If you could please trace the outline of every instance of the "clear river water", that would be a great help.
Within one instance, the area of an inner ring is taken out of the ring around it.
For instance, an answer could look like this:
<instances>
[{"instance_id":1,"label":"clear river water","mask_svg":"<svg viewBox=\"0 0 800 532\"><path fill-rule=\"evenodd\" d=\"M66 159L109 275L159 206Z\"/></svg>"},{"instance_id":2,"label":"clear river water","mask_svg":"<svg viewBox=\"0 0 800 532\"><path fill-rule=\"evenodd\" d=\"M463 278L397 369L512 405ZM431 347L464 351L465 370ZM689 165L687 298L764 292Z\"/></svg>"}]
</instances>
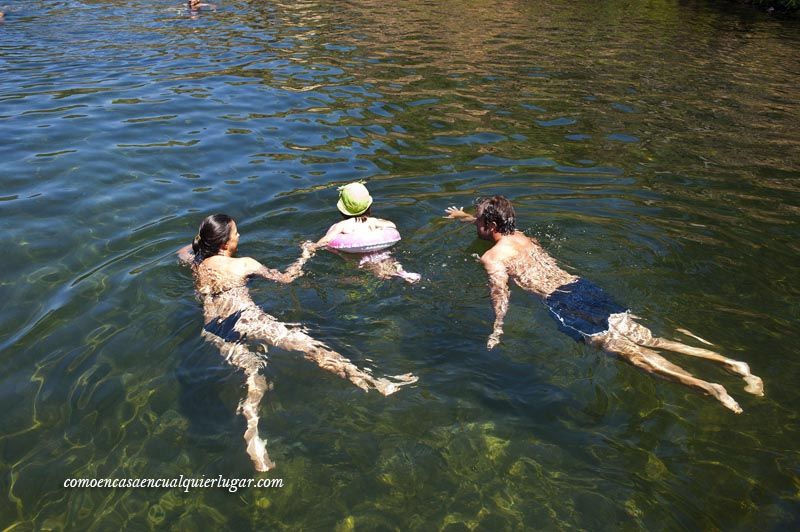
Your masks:
<instances>
[{"instance_id":1,"label":"clear river water","mask_svg":"<svg viewBox=\"0 0 800 532\"><path fill-rule=\"evenodd\" d=\"M4 4L0 33L0 212L5 259L0 276L0 530L288 529L293 530L780 530L800 527L800 357L795 343L800 324L800 24L720 1L407 0L403 2L222 0L196 13L171 0L28 0ZM308 274L289 286L256 280L249 283L253 300L281 321L304 324L309 333L378 375L414 372L420 381L390 397L364 392L293 353L272 349L264 374L273 386L260 405L261 431L278 468L257 475L243 448L244 419L236 414L244 378L199 336L204 322L190 274L174 257L208 213L227 212L239 221L240 253L281 269L297 257L301 240L316 239L337 219L337 186L364 179L375 199L373 214L395 221L404 237L393 252L422 282L380 281L332 253L320 253L307 265ZM764 378L766 397L747 395L740 380L707 361L671 354L669 358L700 377L724 385L745 410L740 416L680 385L660 380L560 333L544 305L514 287L503 342L491 352L485 346L493 316L483 270L471 257L488 249L472 228L441 218L446 207L501 193L515 202L520 228L538 239L563 267L602 286L660 336L685 327ZM66 488L69 478L175 478L281 478L284 487L255 489Z\"/></svg>"}]
</instances>

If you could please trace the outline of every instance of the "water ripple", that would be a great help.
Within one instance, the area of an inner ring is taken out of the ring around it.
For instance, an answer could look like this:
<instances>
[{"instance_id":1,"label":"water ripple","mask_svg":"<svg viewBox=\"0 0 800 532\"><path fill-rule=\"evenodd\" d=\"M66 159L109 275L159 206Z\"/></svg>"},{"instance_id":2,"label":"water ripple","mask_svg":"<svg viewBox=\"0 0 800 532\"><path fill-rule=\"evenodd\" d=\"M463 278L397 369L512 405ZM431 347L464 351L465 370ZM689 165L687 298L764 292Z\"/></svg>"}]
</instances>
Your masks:
<instances>
[{"instance_id":1,"label":"water ripple","mask_svg":"<svg viewBox=\"0 0 800 532\"><path fill-rule=\"evenodd\" d=\"M10 8L0 30L0 155L4 163L0 203L8 246L0 282L7 304L0 307L0 406L4 409L1 463L9 496L0 505L1 527L136 527L355 528L607 528L609 523L631 522L638 528L787 528L795 523L797 414L797 366L791 334L798 317L800 166L797 22L758 17L743 9L669 2L578 4L546 0L531 2L260 2L233 0L193 14L183 3L34 1ZM314 367L279 352L265 374L276 385L261 407L265 428L289 489L238 493L62 490L63 478L85 476L251 475L235 414L242 381L198 335L202 320L189 273L175 265L174 250L190 241L203 215L228 211L240 221L243 253L283 268L301 240L318 238L336 219L336 187L355 179L368 179L376 215L394 220L405 237L395 250L408 269L424 274L418 288L378 282L334 255L318 254L302 281L288 288L253 282L254 297L279 319L303 322L319 337L375 371L416 372L421 385L388 401L358 392ZM597 281L664 335L684 326L715 341L725 353L746 360L767 382L768 398L750 401L727 375L698 362L679 360L693 372L726 385L746 409L735 421L710 401L559 336L541 304L514 290L503 344L491 353L482 349L491 317L483 273L469 256L487 249L470 228L441 220L443 208L498 193L514 199L521 228L541 241L568 269Z\"/></svg>"}]
</instances>

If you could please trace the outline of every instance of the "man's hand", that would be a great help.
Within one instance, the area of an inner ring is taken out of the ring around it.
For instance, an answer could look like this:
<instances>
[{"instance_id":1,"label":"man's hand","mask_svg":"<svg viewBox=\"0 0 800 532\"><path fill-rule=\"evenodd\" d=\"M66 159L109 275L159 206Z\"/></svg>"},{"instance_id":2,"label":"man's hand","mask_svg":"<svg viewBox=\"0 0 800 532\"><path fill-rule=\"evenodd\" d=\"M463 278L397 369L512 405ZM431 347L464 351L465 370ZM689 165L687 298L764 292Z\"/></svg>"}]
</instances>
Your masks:
<instances>
[{"instance_id":1,"label":"man's hand","mask_svg":"<svg viewBox=\"0 0 800 532\"><path fill-rule=\"evenodd\" d=\"M446 218L457 218L468 214L463 211L463 207L450 206L445 209L445 211L447 214Z\"/></svg>"},{"instance_id":2,"label":"man's hand","mask_svg":"<svg viewBox=\"0 0 800 532\"><path fill-rule=\"evenodd\" d=\"M463 207L451 206L445 209L446 216L444 217L447 218L454 219L466 222L473 222L475 219L475 217L463 211Z\"/></svg>"},{"instance_id":3,"label":"man's hand","mask_svg":"<svg viewBox=\"0 0 800 532\"><path fill-rule=\"evenodd\" d=\"M502 328L498 330L496 329L489 337L487 343L487 350L491 350L500 342L500 338L503 333Z\"/></svg>"}]
</instances>

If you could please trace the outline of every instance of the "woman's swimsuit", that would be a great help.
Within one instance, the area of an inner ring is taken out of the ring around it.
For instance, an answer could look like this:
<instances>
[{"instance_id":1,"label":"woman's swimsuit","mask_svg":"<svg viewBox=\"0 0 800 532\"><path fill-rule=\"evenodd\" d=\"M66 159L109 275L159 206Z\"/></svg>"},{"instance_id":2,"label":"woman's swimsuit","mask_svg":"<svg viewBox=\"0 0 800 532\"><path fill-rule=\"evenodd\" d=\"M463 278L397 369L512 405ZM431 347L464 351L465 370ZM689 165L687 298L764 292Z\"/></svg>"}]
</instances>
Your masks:
<instances>
[{"instance_id":1,"label":"woman's swimsuit","mask_svg":"<svg viewBox=\"0 0 800 532\"><path fill-rule=\"evenodd\" d=\"M220 292L212 293L201 293L206 311L206 322L204 330L229 343L245 344L252 341L266 341L274 344L286 336L289 331L286 326L273 317L263 311L250 297L249 292L246 286L238 286Z\"/></svg>"},{"instance_id":2,"label":"woman's swimsuit","mask_svg":"<svg viewBox=\"0 0 800 532\"><path fill-rule=\"evenodd\" d=\"M608 317L613 314L624 313L628 310L614 301L604 290L587 280L580 278L576 281L561 286L543 300L554 318L558 322L560 330L578 341L585 341L587 337L604 333L609 329Z\"/></svg>"}]
</instances>

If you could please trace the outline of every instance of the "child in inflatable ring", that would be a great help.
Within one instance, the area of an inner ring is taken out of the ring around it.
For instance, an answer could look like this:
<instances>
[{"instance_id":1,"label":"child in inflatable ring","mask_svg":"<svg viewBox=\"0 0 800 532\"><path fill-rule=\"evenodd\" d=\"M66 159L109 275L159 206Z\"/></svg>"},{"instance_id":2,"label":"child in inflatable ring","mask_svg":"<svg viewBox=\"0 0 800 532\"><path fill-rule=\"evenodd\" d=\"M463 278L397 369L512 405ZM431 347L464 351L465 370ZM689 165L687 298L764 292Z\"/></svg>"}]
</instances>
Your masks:
<instances>
[{"instance_id":1,"label":"child in inflatable ring","mask_svg":"<svg viewBox=\"0 0 800 532\"><path fill-rule=\"evenodd\" d=\"M391 256L387 249L399 241L400 236L393 222L371 216L371 205L373 200L364 184L356 182L340 187L337 207L344 217L343 220L331 226L325 235L316 243L316 247L325 247L336 252L360 254L359 267L368 269L381 279L399 277L410 283L418 282L421 276L416 273L406 272L400 263Z\"/></svg>"}]
</instances>

